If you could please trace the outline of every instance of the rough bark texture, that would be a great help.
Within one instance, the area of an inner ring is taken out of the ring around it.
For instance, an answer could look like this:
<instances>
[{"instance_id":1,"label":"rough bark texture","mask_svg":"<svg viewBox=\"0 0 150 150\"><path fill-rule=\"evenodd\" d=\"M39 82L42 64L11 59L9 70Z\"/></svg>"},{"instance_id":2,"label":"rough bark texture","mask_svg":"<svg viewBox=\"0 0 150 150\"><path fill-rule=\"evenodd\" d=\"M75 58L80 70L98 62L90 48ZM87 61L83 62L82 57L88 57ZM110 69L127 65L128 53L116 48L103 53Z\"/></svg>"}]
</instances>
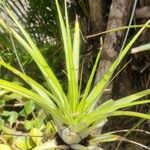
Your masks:
<instances>
[{"instance_id":1,"label":"rough bark texture","mask_svg":"<svg viewBox=\"0 0 150 150\"><path fill-rule=\"evenodd\" d=\"M106 27L105 24L105 15L103 15L103 13L105 8L104 4L105 5L104 0L88 0L89 9L88 24L88 29L86 33L87 35L92 34L98 33L104 31ZM91 68L93 67L93 61L95 57L95 54L99 48L99 37L93 37L95 38L87 39L87 42L86 47L84 53L84 57L83 59L85 64L83 72L84 76L84 78L83 82L86 84L88 79L91 72Z\"/></svg>"},{"instance_id":2,"label":"rough bark texture","mask_svg":"<svg viewBox=\"0 0 150 150\"><path fill-rule=\"evenodd\" d=\"M106 71L107 71L109 67L116 58L122 43L123 39L125 33L120 31L116 31L118 32L113 32L106 34L104 42L103 51L102 57L98 67L96 78L96 82L98 82ZM130 16L130 11L132 7L132 5L134 1L128 0L113 0L112 3L110 10L110 13L107 26L107 30L127 25L128 20ZM110 98L112 95L112 86L111 84L108 88L107 93L104 93L103 98L104 100Z\"/></svg>"},{"instance_id":3,"label":"rough bark texture","mask_svg":"<svg viewBox=\"0 0 150 150\"><path fill-rule=\"evenodd\" d=\"M150 88L150 57L149 52L144 52L146 53L141 53L132 55L132 61L128 67L119 75L113 84L114 88L113 89L113 93L117 95L116 96L114 96L118 98L132 93L133 91L136 92L144 90ZM129 129L133 127L139 121L137 118L121 117L119 118L114 118L110 120L108 124L104 127L104 130L108 132L116 130ZM135 133L130 133L127 137L127 138L132 140L143 144L149 147L150 147L150 142L149 137L150 136L143 133L136 132L138 133L133 132ZM135 44L135 46L139 46L150 42L150 29L146 29L141 35L138 39ZM121 144L118 150L133 150L131 149L138 150L144 150L144 148L128 143L121 143ZM144 24L148 19L147 17L145 20L145 13L150 13L148 12L139 12L142 14L141 17L137 17L134 23L139 24ZM140 106L137 106L131 109L135 111L139 111L145 113L149 112L149 105L144 105ZM149 132L150 132L150 122L149 120L145 120L144 122L137 127L141 129L141 130L145 130ZM150 0L139 0L138 7L137 5L138 10L142 8L149 7L150 5ZM114 143L112 144L106 144L105 150L115 150L118 143ZM136 29L131 31L133 32L128 36L131 36L139 30Z\"/></svg>"},{"instance_id":4,"label":"rough bark texture","mask_svg":"<svg viewBox=\"0 0 150 150\"><path fill-rule=\"evenodd\" d=\"M103 0L89 0L90 13L91 25L92 33L94 33L103 31Z\"/></svg>"},{"instance_id":5,"label":"rough bark texture","mask_svg":"<svg viewBox=\"0 0 150 150\"><path fill-rule=\"evenodd\" d=\"M132 61L128 67L124 70L122 72L113 83L113 98L117 99L124 96L146 89L150 83L149 84L150 76L148 73L149 63L150 57L147 52L145 53L143 53L135 54L129 57L132 57ZM145 11L145 6L146 8L147 9L150 5L150 1L140 0L137 6L137 8L135 14L136 20L133 22L136 24L144 24L148 19L149 18L144 18L150 13ZM138 39L135 43L134 46L139 46L146 43L149 43L150 39L150 31L149 29L145 29ZM141 10L139 16L138 18L137 16L137 11L138 11ZM139 30L136 29L131 31L133 32L131 33L135 33ZM143 11L144 9L144 13ZM146 85L147 83L147 87Z\"/></svg>"},{"instance_id":6,"label":"rough bark texture","mask_svg":"<svg viewBox=\"0 0 150 150\"><path fill-rule=\"evenodd\" d=\"M150 6L142 6L144 7L137 8L135 14L136 18L150 18Z\"/></svg>"},{"instance_id":7,"label":"rough bark texture","mask_svg":"<svg viewBox=\"0 0 150 150\"><path fill-rule=\"evenodd\" d=\"M113 97L117 98L121 97L126 96L136 91L137 92L145 89L150 87L150 73L149 75L150 69L150 55L146 52L145 54L143 53L132 55L133 60L127 68L118 76L116 80L114 80L113 87L113 92L112 89L112 85L108 87L107 92L103 95L102 99L106 100L112 97L113 93ZM118 31L119 32L114 32L106 34L104 41L103 50L103 54L100 61L96 77L96 82L98 82L109 67L116 58L121 47L125 33L123 30L122 32ZM110 8L110 12L107 25L107 30L127 25L128 21L130 17L130 13L134 2L134 0L112 0L112 4ZM101 12L102 14L103 5L99 3L99 0L89 0L90 6L90 15L91 21L92 33L97 33L103 31L102 24L98 21L105 21L101 19L102 15L97 13ZM121 117L119 118L114 118L103 128L103 132L108 132L116 130L127 129L133 128L134 124L138 122L138 119L134 118L129 118ZM144 24L149 16L149 12L150 0L138 0L138 6L136 12L136 20L135 24ZM141 133L135 133L135 132L128 137L128 138L148 146L150 145L149 138L148 136ZM150 29L146 29L142 34L139 39L134 45L137 46L150 42ZM133 144L122 143L118 150L130 149L143 150L140 146L136 146ZM136 109L142 112L147 113L149 106L138 106L132 109ZM108 142L105 147L105 150L115 150L117 143L113 143L109 145ZM141 129L150 131L150 125L149 121L144 121L146 122L142 127ZM132 32L128 36L133 36L139 29L131 29ZM141 19L145 17L147 19ZM94 37L93 41L96 39Z\"/></svg>"}]
</instances>

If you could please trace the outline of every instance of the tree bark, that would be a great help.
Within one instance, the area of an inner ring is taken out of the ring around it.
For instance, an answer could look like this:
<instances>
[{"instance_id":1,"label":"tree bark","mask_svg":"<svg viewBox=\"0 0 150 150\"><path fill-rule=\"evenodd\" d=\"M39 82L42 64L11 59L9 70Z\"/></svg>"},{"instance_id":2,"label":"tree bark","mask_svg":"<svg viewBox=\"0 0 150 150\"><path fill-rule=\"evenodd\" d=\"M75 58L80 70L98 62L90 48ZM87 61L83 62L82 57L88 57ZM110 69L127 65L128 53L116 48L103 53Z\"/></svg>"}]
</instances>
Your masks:
<instances>
[{"instance_id":1,"label":"tree bark","mask_svg":"<svg viewBox=\"0 0 150 150\"><path fill-rule=\"evenodd\" d=\"M135 14L136 18L150 18L150 6L142 6L144 7L137 8Z\"/></svg>"},{"instance_id":2,"label":"tree bark","mask_svg":"<svg viewBox=\"0 0 150 150\"><path fill-rule=\"evenodd\" d=\"M100 32L103 31L104 22L103 11L103 0L89 0L90 13L90 17L91 27L92 33Z\"/></svg>"},{"instance_id":3,"label":"tree bark","mask_svg":"<svg viewBox=\"0 0 150 150\"><path fill-rule=\"evenodd\" d=\"M113 32L106 34L104 41L103 52L98 68L95 81L96 83L101 79L104 74L108 69L113 62L117 57L119 50L120 50L123 39L123 38L125 34L123 31L116 31L118 32ZM108 19L107 30L120 27L127 25L130 15L130 11L132 7L132 5L134 1L130 0L112 0L112 2L110 10L110 14ZM104 101L112 97L112 85L108 85L110 86L105 90L108 92L104 92L103 97L103 99Z\"/></svg>"}]
</instances>

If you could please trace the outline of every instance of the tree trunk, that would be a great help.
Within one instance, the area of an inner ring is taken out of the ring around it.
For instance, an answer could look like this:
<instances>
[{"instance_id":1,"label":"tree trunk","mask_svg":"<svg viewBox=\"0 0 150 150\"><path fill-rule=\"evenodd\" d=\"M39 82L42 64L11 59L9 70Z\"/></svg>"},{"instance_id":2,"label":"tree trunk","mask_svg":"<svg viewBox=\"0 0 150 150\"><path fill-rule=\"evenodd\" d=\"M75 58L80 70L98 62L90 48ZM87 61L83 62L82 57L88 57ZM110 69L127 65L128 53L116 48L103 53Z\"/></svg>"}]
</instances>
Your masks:
<instances>
[{"instance_id":1,"label":"tree trunk","mask_svg":"<svg viewBox=\"0 0 150 150\"><path fill-rule=\"evenodd\" d=\"M121 47L122 42L125 34L123 31L116 31L118 32L113 32L106 34L104 41L103 52L98 68L96 78L96 83L97 83L108 69L112 63L117 57L117 55ZM108 19L107 30L120 27L127 25L130 15L131 8L134 1L128 0L112 0L112 1L109 18ZM112 85L109 85L108 89L105 90L109 92L106 92L104 93L103 98L104 100L108 99L112 97Z\"/></svg>"},{"instance_id":2,"label":"tree trunk","mask_svg":"<svg viewBox=\"0 0 150 150\"><path fill-rule=\"evenodd\" d=\"M150 88L150 56L148 52L144 52L146 53L141 53L132 55L132 61L128 67L119 75L113 84L113 92L113 96L118 99L118 98L132 93ZM141 122L141 120L136 120L136 118L131 118L129 119L125 117L121 117L116 119L114 118L105 126L103 130L110 132L114 130L118 130L127 129L133 128L135 124L137 125L138 123L138 128L142 129L146 129L148 132L150 129L150 121L148 120L143 121L145 122ZM144 24L148 19L147 17L149 13L150 12L146 12L145 7L146 9L150 7L150 0L140 0L137 7L136 11L138 11L138 13L137 12L135 13L136 19L136 24ZM138 39L135 43L134 46L139 46L150 42L150 29L145 29ZM145 145L149 145L149 140L148 138L143 136L143 133L139 133L137 134L133 133L132 132L129 136L133 141L137 141ZM124 144L126 145L121 144L119 148L119 150L130 149L136 149L134 150L144 149L131 144ZM134 109L145 113L149 112L149 106L147 105L143 105L141 106L137 106L131 109L133 110ZM106 150L112 150L116 148L117 147L114 142L113 144L107 144L105 147ZM135 30L135 33L139 30L137 29L133 30L132 29L132 34ZM139 11L140 10L144 10L145 11Z\"/></svg>"},{"instance_id":3,"label":"tree trunk","mask_svg":"<svg viewBox=\"0 0 150 150\"><path fill-rule=\"evenodd\" d=\"M103 0L89 0L90 13L90 17L91 27L92 33L100 32L103 31L104 22L103 11Z\"/></svg>"}]
</instances>

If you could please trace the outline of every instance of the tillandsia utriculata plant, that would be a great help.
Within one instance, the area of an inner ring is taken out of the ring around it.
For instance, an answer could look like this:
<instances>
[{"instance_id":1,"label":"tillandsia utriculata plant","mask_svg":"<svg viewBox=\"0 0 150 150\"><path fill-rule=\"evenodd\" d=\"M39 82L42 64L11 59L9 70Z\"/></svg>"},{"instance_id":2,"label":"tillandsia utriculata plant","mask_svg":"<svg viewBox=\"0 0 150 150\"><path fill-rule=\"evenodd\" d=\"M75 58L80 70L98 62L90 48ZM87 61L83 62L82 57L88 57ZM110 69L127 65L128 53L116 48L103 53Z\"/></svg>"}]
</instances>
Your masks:
<instances>
[{"instance_id":1,"label":"tillandsia utriculata plant","mask_svg":"<svg viewBox=\"0 0 150 150\"><path fill-rule=\"evenodd\" d=\"M150 22L149 20L137 33L127 45L120 53L118 57L111 66L98 83L92 88L92 84L102 49L101 47L98 54L90 76L85 89L81 92L81 83L79 74L80 72L79 68L80 62L79 63L80 53L80 39L79 24L78 19L76 19L75 26L75 30L73 40L71 35L67 11L66 0L65 3L65 22L62 16L58 2L58 0L55 0L59 18L63 41L66 64L66 73L68 81L68 86L67 93L64 91L59 81L54 73L31 38L29 34L25 30L19 22L17 18L11 10L1 0L0 3L0 8L6 12L8 17L10 17L17 28L13 28L5 19L1 17L0 22L1 28L15 38L15 39L31 56L39 68L43 75L47 83L47 89L31 78L8 64L4 62L2 58L0 60L0 65L6 68L10 71L17 75L25 81L33 89L28 89L22 86L6 80L0 79L0 89L7 90L13 93L16 93L28 99L32 100L44 109L51 117L57 133L63 141L65 145L58 145L55 137L53 140L52 140L32 148L35 150L39 150L55 148L58 149L66 149L95 150L101 149L99 143L118 140L121 141L128 141L127 139L117 135L113 133L107 133L95 132L99 129L106 123L108 117L117 116L131 116L140 117L146 119L150 119L150 115L136 112L120 110L122 108L141 104L150 103L150 100L144 99L139 101L138 99L150 94L150 89L148 89L120 99L113 101L115 100L110 99L98 106L96 104L100 99L101 101L101 96L106 88L110 82L113 74L115 70L125 56L128 52L133 44L143 31ZM89 144L87 146L81 143L87 138Z\"/></svg>"}]
</instances>

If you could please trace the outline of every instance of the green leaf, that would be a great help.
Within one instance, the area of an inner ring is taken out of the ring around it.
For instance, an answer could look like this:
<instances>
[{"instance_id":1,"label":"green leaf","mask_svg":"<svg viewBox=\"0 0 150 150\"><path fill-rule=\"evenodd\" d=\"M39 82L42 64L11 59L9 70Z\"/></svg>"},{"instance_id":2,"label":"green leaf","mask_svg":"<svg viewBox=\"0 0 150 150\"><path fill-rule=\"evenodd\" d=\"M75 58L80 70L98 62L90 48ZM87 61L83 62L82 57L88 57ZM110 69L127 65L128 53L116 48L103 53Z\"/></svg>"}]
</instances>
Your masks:
<instances>
[{"instance_id":1,"label":"green leaf","mask_svg":"<svg viewBox=\"0 0 150 150\"><path fill-rule=\"evenodd\" d=\"M109 100L107 101L102 104L96 109L91 112L84 117L83 119L87 121L85 122L92 122L90 123L95 122L99 122L101 120L108 117L107 116L108 110L110 113L110 109L111 107L114 103L114 101L113 100Z\"/></svg>"},{"instance_id":2,"label":"green leaf","mask_svg":"<svg viewBox=\"0 0 150 150\"><path fill-rule=\"evenodd\" d=\"M150 100L140 100L142 101L137 101L125 104L121 106L121 108L133 106L138 105L146 104L150 103Z\"/></svg>"},{"instance_id":3,"label":"green leaf","mask_svg":"<svg viewBox=\"0 0 150 150\"><path fill-rule=\"evenodd\" d=\"M127 45L122 52L121 51L118 57L108 70L104 75L102 78L94 88L91 92L87 98L86 102L87 102L85 107L87 111L92 105L93 104L95 104L98 99L97 98L102 95L102 94L104 90L108 85L109 81L111 78L115 70L125 56L130 49L133 44L140 35L142 32L150 22L150 20L145 23L145 24L137 33Z\"/></svg>"},{"instance_id":4,"label":"green leaf","mask_svg":"<svg viewBox=\"0 0 150 150\"><path fill-rule=\"evenodd\" d=\"M13 150L10 148L11 147L6 144L0 144L0 150Z\"/></svg>"},{"instance_id":5,"label":"green leaf","mask_svg":"<svg viewBox=\"0 0 150 150\"><path fill-rule=\"evenodd\" d=\"M2 100L0 100L0 109L5 106L5 102L2 98Z\"/></svg>"},{"instance_id":6,"label":"green leaf","mask_svg":"<svg viewBox=\"0 0 150 150\"><path fill-rule=\"evenodd\" d=\"M10 115L10 111L5 111L5 109L2 113L3 116L9 116Z\"/></svg>"},{"instance_id":7,"label":"green leaf","mask_svg":"<svg viewBox=\"0 0 150 150\"><path fill-rule=\"evenodd\" d=\"M76 18L75 27L74 39L73 44L73 57L74 65L74 69L75 83L74 82L75 90L75 98L73 103L75 104L73 104L74 110L76 108L79 101L79 90L78 92L79 88L78 90L79 75L79 62L80 46L80 38L79 27L79 23L77 19Z\"/></svg>"},{"instance_id":8,"label":"green leaf","mask_svg":"<svg viewBox=\"0 0 150 150\"><path fill-rule=\"evenodd\" d=\"M102 134L97 137L91 140L90 141L91 144L96 144L106 142L110 142L114 141L119 140L119 141L123 139L124 138L119 137L121 136L110 134Z\"/></svg>"},{"instance_id":9,"label":"green leaf","mask_svg":"<svg viewBox=\"0 0 150 150\"><path fill-rule=\"evenodd\" d=\"M104 103L96 109L94 106L98 100L99 96L101 96L108 85L112 76L114 71L127 53L135 41L150 22L149 20L143 27L133 38L126 47L119 55L118 57L109 69L105 74L99 83L95 86L91 92L90 91L97 65L100 57L100 52L98 55L95 64L93 68L85 90L81 96L80 93L80 87L78 87L79 69L80 38L79 29L79 23L76 19L74 37L72 46L71 30L70 29L67 8L67 3L65 0L65 23L57 0L55 0L58 13L63 40L64 44L64 48L66 64L68 83L68 89L67 94L63 91L62 87L59 81L39 50L36 45L20 23L17 18L11 10L7 7L3 5L1 0L1 5L5 10L8 16L13 22L15 24L15 28L6 20L2 18L0 20L0 27L16 39L19 43L31 56L41 71L47 83L48 90L35 81L19 71L5 63L3 60L0 60L0 65L6 68L20 77L29 85L33 88L29 90L21 85L3 80L0 79L0 88L2 88L1 97L8 92L12 92L33 101L45 110L48 115L50 114L56 128L57 132L61 135L60 131L62 131L64 127L72 132L76 134L75 130L82 137L81 135L87 136L92 132L90 131L99 124L104 125L108 116L123 115L136 116L144 118L150 118L148 115L134 112L125 111L115 111L115 110L132 105L140 104L140 102L133 102L138 98L147 95L149 91L138 94L133 96L126 97L117 101L109 100L105 103ZM32 125L37 128L32 133L36 135L43 126L45 127L43 122L43 118L39 116L34 120L33 124L27 123L27 128L31 128ZM37 146L34 150L54 148L60 148L57 144L55 140ZM34 111L35 107L32 103L28 102L25 107L22 111L22 116L24 113L29 114ZM104 141L109 141L114 140L118 137L115 135L105 135L100 138L95 139L95 142ZM40 144L36 137L33 144ZM24 144L25 140L19 140ZM11 120L13 123L13 116ZM75 145L79 147L81 145Z\"/></svg>"},{"instance_id":10,"label":"green leaf","mask_svg":"<svg viewBox=\"0 0 150 150\"><path fill-rule=\"evenodd\" d=\"M76 81L77 83L76 84L78 85L78 82L79 78L78 80L79 76L78 78L79 74L79 61L80 47L80 34L79 30L80 32L78 19L76 16L75 27L74 37L73 46L73 52L74 64L75 70L76 74L75 72L76 76Z\"/></svg>"},{"instance_id":11,"label":"green leaf","mask_svg":"<svg viewBox=\"0 0 150 150\"><path fill-rule=\"evenodd\" d=\"M11 111L9 116L8 121L11 125L16 122L18 117L18 113L14 111Z\"/></svg>"},{"instance_id":12,"label":"green leaf","mask_svg":"<svg viewBox=\"0 0 150 150\"><path fill-rule=\"evenodd\" d=\"M5 102L13 100L22 100L22 96L19 95L15 93L11 93L11 94L4 95L3 98L3 99Z\"/></svg>"},{"instance_id":13,"label":"green leaf","mask_svg":"<svg viewBox=\"0 0 150 150\"><path fill-rule=\"evenodd\" d=\"M1 117L0 120L0 132L4 126L4 121Z\"/></svg>"},{"instance_id":14,"label":"green leaf","mask_svg":"<svg viewBox=\"0 0 150 150\"><path fill-rule=\"evenodd\" d=\"M150 28L150 25L140 24L141 25L135 24L137 25L124 26L116 28L111 29L106 31L101 32L97 34L90 35L86 37L87 39L90 38L102 35L108 33L119 31L120 31L131 28L142 28L144 25L146 28Z\"/></svg>"},{"instance_id":15,"label":"green leaf","mask_svg":"<svg viewBox=\"0 0 150 150\"><path fill-rule=\"evenodd\" d=\"M52 123L53 122L48 122L45 127L45 133L49 135L51 135L55 133L56 133L56 129L55 131L54 126Z\"/></svg>"},{"instance_id":16,"label":"green leaf","mask_svg":"<svg viewBox=\"0 0 150 150\"><path fill-rule=\"evenodd\" d=\"M26 114L24 109L22 109L19 114L21 116L26 118L27 116L27 114Z\"/></svg>"},{"instance_id":17,"label":"green leaf","mask_svg":"<svg viewBox=\"0 0 150 150\"><path fill-rule=\"evenodd\" d=\"M148 89L143 91L127 96L122 98L115 101L114 105L121 105L129 103L141 98L150 94L150 89Z\"/></svg>"},{"instance_id":18,"label":"green leaf","mask_svg":"<svg viewBox=\"0 0 150 150\"><path fill-rule=\"evenodd\" d=\"M112 112L112 113L108 115L111 116L128 116L139 117L145 119L150 119L150 115L149 114L145 114L137 112L127 111L114 111L116 112Z\"/></svg>"},{"instance_id":19,"label":"green leaf","mask_svg":"<svg viewBox=\"0 0 150 150\"><path fill-rule=\"evenodd\" d=\"M9 92L8 90L0 90L0 97L1 97Z\"/></svg>"},{"instance_id":20,"label":"green leaf","mask_svg":"<svg viewBox=\"0 0 150 150\"><path fill-rule=\"evenodd\" d=\"M70 106L69 110L72 112L75 112L77 102L78 98L78 86L76 78L76 72L74 64L74 60L75 58L73 56L73 51L71 39L70 34L70 30L68 20L68 16L67 11L66 0L65 3L65 10L66 24L66 28L63 20L63 19L58 2L59 1L55 0L58 13L60 25L62 34L64 47L66 63L67 72L68 82L68 102ZM78 32L78 30L75 31Z\"/></svg>"},{"instance_id":21,"label":"green leaf","mask_svg":"<svg viewBox=\"0 0 150 150\"><path fill-rule=\"evenodd\" d=\"M28 150L35 146L35 145L30 137L17 137L14 141L15 145L21 150Z\"/></svg>"},{"instance_id":22,"label":"green leaf","mask_svg":"<svg viewBox=\"0 0 150 150\"><path fill-rule=\"evenodd\" d=\"M1 65L9 70L20 77L21 78L28 84L34 89L32 90L34 90L46 99L50 100L50 99L47 95L51 96L50 92L48 91L42 86L37 82L36 81L32 79L28 76L24 74L18 70L6 63L2 60L0 60L0 65ZM50 105L55 105L53 103Z\"/></svg>"},{"instance_id":23,"label":"green leaf","mask_svg":"<svg viewBox=\"0 0 150 150\"><path fill-rule=\"evenodd\" d=\"M51 149L49 150L53 149L51 150L56 149L58 148L59 149L65 149L66 148L67 150L67 146L65 146L61 145L63 146L59 145L61 146L57 145L57 144L56 140L51 140L53 141L46 142L37 146L31 150L46 150Z\"/></svg>"},{"instance_id":24,"label":"green leaf","mask_svg":"<svg viewBox=\"0 0 150 150\"><path fill-rule=\"evenodd\" d=\"M12 91L10 92L14 92L17 93L26 98L32 100L40 106L42 107L48 112L55 118L58 118L59 121L66 122L68 125L68 120L65 119L64 116L62 116L58 110L52 106L51 107L51 102L45 99L39 95L33 92L32 91L25 88L21 86L11 82L0 79L0 88L2 88Z\"/></svg>"},{"instance_id":25,"label":"green leaf","mask_svg":"<svg viewBox=\"0 0 150 150\"><path fill-rule=\"evenodd\" d=\"M128 104L132 102L141 98L150 94L150 89L148 89L143 91L142 91L128 96L115 101L113 105L110 107L110 111L116 110L124 107L127 107Z\"/></svg>"},{"instance_id":26,"label":"green leaf","mask_svg":"<svg viewBox=\"0 0 150 150\"><path fill-rule=\"evenodd\" d=\"M96 59L94 66L91 73L87 83L86 86L84 93L79 105L78 106L78 111L80 112L81 110L81 113L84 109L86 103L86 99L89 93L91 88L92 82L93 81L96 70L100 57L102 50L102 48L100 48L99 52Z\"/></svg>"},{"instance_id":27,"label":"green leaf","mask_svg":"<svg viewBox=\"0 0 150 150\"><path fill-rule=\"evenodd\" d=\"M24 127L28 130L32 129L33 127L33 121L25 120L24 125Z\"/></svg>"},{"instance_id":28,"label":"green leaf","mask_svg":"<svg viewBox=\"0 0 150 150\"><path fill-rule=\"evenodd\" d=\"M59 107L64 111L62 112L67 113L67 109L63 107L61 101L58 100L60 99L58 99L48 91L42 86L38 83L29 77L13 67L6 63L2 60L0 60L0 64L6 68L20 77L28 84L31 86L34 91L35 91L41 96L45 99L49 101L50 101L52 106L56 107L53 101L54 101L58 104L58 108ZM5 100L7 101L12 99L13 98L18 98L16 97L20 95L17 94L16 96L16 93L14 93L8 96L5 96L4 99Z\"/></svg>"},{"instance_id":29,"label":"green leaf","mask_svg":"<svg viewBox=\"0 0 150 150\"><path fill-rule=\"evenodd\" d=\"M34 128L32 129L31 129L30 133L29 133L33 141L36 145L38 145L42 143L42 133L39 129L35 128Z\"/></svg>"},{"instance_id":30,"label":"green leaf","mask_svg":"<svg viewBox=\"0 0 150 150\"><path fill-rule=\"evenodd\" d=\"M55 96L60 100L63 106L64 104L64 108L69 106L67 104L67 99L65 93L64 93L60 84L53 72L49 66L39 50L36 46L35 44L29 35L24 29L17 19L17 18L11 10L6 7L5 8L6 12L7 12L9 17L11 17L22 34L22 36L19 35L12 27L8 25L6 21L2 19L0 21L0 25L18 41L32 57L36 63L43 74L43 75L49 86L49 87Z\"/></svg>"},{"instance_id":31,"label":"green leaf","mask_svg":"<svg viewBox=\"0 0 150 150\"><path fill-rule=\"evenodd\" d=\"M14 138L12 135L14 134L14 129L10 128L4 126L2 129L2 132L8 136L5 136L5 140L8 141L13 141L13 137Z\"/></svg>"},{"instance_id":32,"label":"green leaf","mask_svg":"<svg viewBox=\"0 0 150 150\"><path fill-rule=\"evenodd\" d=\"M91 149L87 148L87 146L85 146L78 144L73 144L70 146L72 149L81 150L89 150ZM97 150L99 150L98 148Z\"/></svg>"},{"instance_id":33,"label":"green leaf","mask_svg":"<svg viewBox=\"0 0 150 150\"><path fill-rule=\"evenodd\" d=\"M35 118L33 121L34 127L40 129L43 124L44 126L44 121L42 117L38 118Z\"/></svg>"},{"instance_id":34,"label":"green leaf","mask_svg":"<svg viewBox=\"0 0 150 150\"><path fill-rule=\"evenodd\" d=\"M150 50L150 43L147 44L146 44L133 48L132 47L131 54L142 52L149 50Z\"/></svg>"},{"instance_id":35,"label":"green leaf","mask_svg":"<svg viewBox=\"0 0 150 150\"><path fill-rule=\"evenodd\" d=\"M35 109L35 103L32 101L30 100L26 102L24 106L25 113L28 115L34 111Z\"/></svg>"},{"instance_id":36,"label":"green leaf","mask_svg":"<svg viewBox=\"0 0 150 150\"><path fill-rule=\"evenodd\" d=\"M137 105L138 103L134 102L136 103L130 103L138 99L140 99L140 98L150 94L150 89L148 89L143 91L142 91L131 95L120 99L115 101L111 100L109 100L99 106L94 110L88 114L85 118L87 118L90 122L90 118L94 118L93 121L96 121L97 120L98 122L99 116L104 115L110 114L114 111L118 109L119 109L130 106ZM145 101L146 104L146 102L149 103L149 101ZM142 102L142 101L139 103L139 104Z\"/></svg>"}]
</instances>

